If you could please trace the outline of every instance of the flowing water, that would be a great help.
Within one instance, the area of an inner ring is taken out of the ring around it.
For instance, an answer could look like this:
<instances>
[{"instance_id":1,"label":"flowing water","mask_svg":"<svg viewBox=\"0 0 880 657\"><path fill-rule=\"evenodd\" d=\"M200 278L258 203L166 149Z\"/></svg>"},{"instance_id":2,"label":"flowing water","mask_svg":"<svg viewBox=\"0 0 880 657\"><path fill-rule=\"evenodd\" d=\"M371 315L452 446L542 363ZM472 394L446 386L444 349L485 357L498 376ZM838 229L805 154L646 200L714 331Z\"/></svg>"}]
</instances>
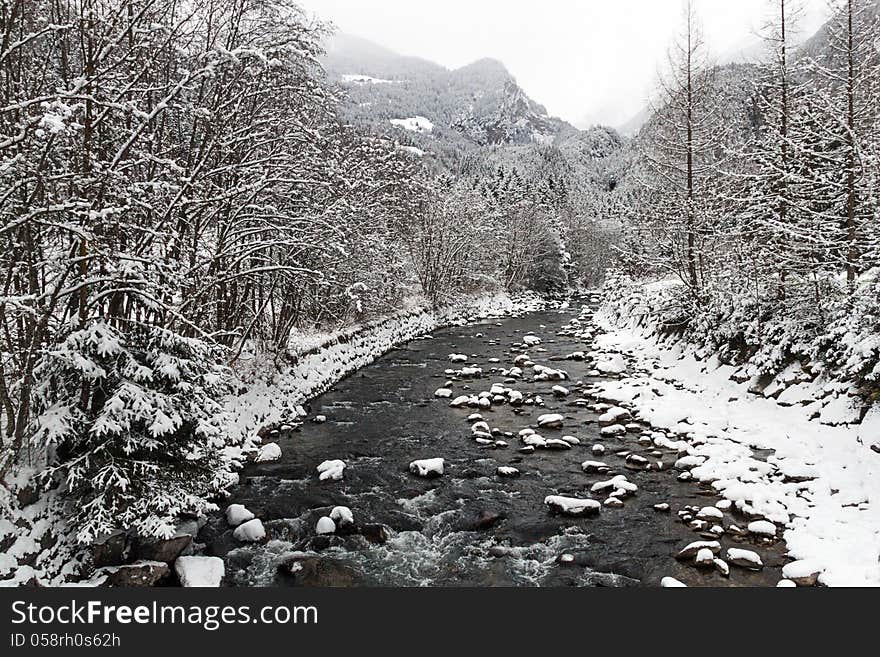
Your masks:
<instances>
[{"instance_id":1,"label":"flowing water","mask_svg":"<svg viewBox=\"0 0 880 657\"><path fill-rule=\"evenodd\" d=\"M657 448L637 443L638 432L618 437L600 436L596 413L575 402L592 379L584 362L550 360L591 346L575 338L557 335L579 313L576 307L445 329L396 349L310 402L313 415L325 414L327 423L308 423L274 437L284 452L279 462L247 466L229 503L242 503L264 521L269 541L259 544L239 544L221 513L210 519L198 538L207 553L225 558L229 583L235 586L300 585L430 586L620 586L655 585L667 574L691 585L741 586L774 585L779 579L785 545L754 545L725 535L721 545L750 548L760 553L766 568L755 573L732 567L731 577L676 561L672 556L686 544L703 538L680 521L675 512L688 505L705 506L716 500L710 489L679 481L672 466L678 455L667 450L649 457L664 462L669 469L630 472L616 453L624 450L649 456ZM510 368L523 336L530 331L542 338L542 345L527 351L535 362L568 371L570 396L557 400L550 391L555 382L531 382L529 377L510 385L528 396L541 395L544 407L500 405L481 412L490 426L513 434L506 449L477 445L466 419L475 409L451 409L447 400L434 398L434 391L448 381L449 354L465 354L486 372L481 379L453 381L454 395L480 393L504 378L491 373L492 368ZM551 514L542 501L550 493L591 498L590 485L611 475L585 475L581 462L600 459L638 485L638 494L626 498L622 509L603 508L597 517L573 518ZM553 412L566 416L563 431L540 431L546 438L573 435L582 443L566 451L520 452L519 430L535 426L538 415ZM361 530L344 536L315 536L316 521L338 505L350 507ZM411 460L438 457L445 459L445 475L434 480L420 479L407 470ZM326 459L341 459L348 465L342 482L319 482L315 467ZM500 478L495 472L502 464L521 470L518 478ZM605 457L594 457L590 449L598 442L606 447ZM655 512L654 504L669 502L673 513ZM728 511L723 524L748 522ZM559 561L562 554L573 555L573 562Z\"/></svg>"}]
</instances>

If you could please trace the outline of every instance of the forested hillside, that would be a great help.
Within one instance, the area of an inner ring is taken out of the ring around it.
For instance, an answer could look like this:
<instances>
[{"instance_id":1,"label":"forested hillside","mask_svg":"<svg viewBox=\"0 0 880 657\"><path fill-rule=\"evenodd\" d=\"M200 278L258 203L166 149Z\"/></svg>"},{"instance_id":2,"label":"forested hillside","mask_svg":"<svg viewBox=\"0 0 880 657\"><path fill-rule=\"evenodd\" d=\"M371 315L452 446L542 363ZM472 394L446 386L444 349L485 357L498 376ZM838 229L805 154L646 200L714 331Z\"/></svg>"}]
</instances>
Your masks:
<instances>
[{"instance_id":1,"label":"forested hillside","mask_svg":"<svg viewBox=\"0 0 880 657\"><path fill-rule=\"evenodd\" d=\"M765 33L767 64L714 67L699 32L698 16L690 14L673 52L673 66L662 85L654 114L631 145L632 172L618 189L625 210L621 265L632 275L667 278L678 283L663 298L648 300L659 322L735 362L751 361L761 375L775 375L794 361L813 362L813 377L826 368L858 384L865 398L874 399L880 355L875 335L878 329L877 283L880 158L880 51L877 44L880 10L875 0L842 2L831 21L801 47L793 46L796 15L790 2L773 3L773 22Z\"/></svg>"}]
</instances>

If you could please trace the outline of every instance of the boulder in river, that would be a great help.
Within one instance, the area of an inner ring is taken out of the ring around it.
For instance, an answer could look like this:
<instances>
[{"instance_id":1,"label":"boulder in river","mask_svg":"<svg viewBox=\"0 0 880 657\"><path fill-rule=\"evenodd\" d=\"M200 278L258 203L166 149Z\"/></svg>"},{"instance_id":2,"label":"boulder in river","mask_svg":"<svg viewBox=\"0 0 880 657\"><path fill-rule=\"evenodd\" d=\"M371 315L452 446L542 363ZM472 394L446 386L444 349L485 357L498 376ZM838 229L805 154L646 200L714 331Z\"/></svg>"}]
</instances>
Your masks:
<instances>
[{"instance_id":1,"label":"boulder in river","mask_svg":"<svg viewBox=\"0 0 880 657\"><path fill-rule=\"evenodd\" d=\"M623 423L627 420L629 420L631 416L629 411L620 407L611 407L598 418L598 422L600 426L609 426Z\"/></svg>"},{"instance_id":2,"label":"boulder in river","mask_svg":"<svg viewBox=\"0 0 880 657\"><path fill-rule=\"evenodd\" d=\"M573 516L597 515L600 511L601 505L597 500L589 499L575 498L557 495L550 495L545 498L544 504L550 507L551 509L564 515Z\"/></svg>"},{"instance_id":3,"label":"boulder in river","mask_svg":"<svg viewBox=\"0 0 880 657\"><path fill-rule=\"evenodd\" d=\"M537 422L539 427L543 428L556 429L562 428L564 420L564 416L560 414L545 414L538 417Z\"/></svg>"},{"instance_id":4,"label":"boulder in river","mask_svg":"<svg viewBox=\"0 0 880 657\"><path fill-rule=\"evenodd\" d=\"M823 570L819 564L809 559L790 562L784 566L782 571L783 577L794 582L798 586L806 587L815 586Z\"/></svg>"},{"instance_id":5,"label":"boulder in river","mask_svg":"<svg viewBox=\"0 0 880 657\"><path fill-rule=\"evenodd\" d=\"M256 463L261 463L272 462L280 460L282 456L282 451L280 447L277 443L271 442L262 446L257 453L255 460Z\"/></svg>"},{"instance_id":6,"label":"boulder in river","mask_svg":"<svg viewBox=\"0 0 880 657\"><path fill-rule=\"evenodd\" d=\"M624 506L624 502L620 498L613 496L609 496L603 503L604 506L610 508L621 508Z\"/></svg>"},{"instance_id":7,"label":"boulder in river","mask_svg":"<svg viewBox=\"0 0 880 657\"><path fill-rule=\"evenodd\" d=\"M316 466L320 481L338 481L342 479L344 475L344 471L347 467L344 461L336 459L338 460L327 460Z\"/></svg>"},{"instance_id":8,"label":"boulder in river","mask_svg":"<svg viewBox=\"0 0 880 657\"><path fill-rule=\"evenodd\" d=\"M250 520L254 519L255 515L242 504L232 504L227 507L225 514L227 522L231 527L236 527Z\"/></svg>"},{"instance_id":9,"label":"boulder in river","mask_svg":"<svg viewBox=\"0 0 880 657\"><path fill-rule=\"evenodd\" d=\"M755 551L736 548L728 548L726 555L727 561L738 567L750 570L758 571L763 568L763 563L761 557Z\"/></svg>"},{"instance_id":10,"label":"boulder in river","mask_svg":"<svg viewBox=\"0 0 880 657\"><path fill-rule=\"evenodd\" d=\"M625 467L632 470L645 470L650 467L650 463L647 458L637 454L629 454L625 460Z\"/></svg>"},{"instance_id":11,"label":"boulder in river","mask_svg":"<svg viewBox=\"0 0 880 657\"><path fill-rule=\"evenodd\" d=\"M676 559L683 561L690 561L696 557L700 550L706 549L710 551L713 556L721 552L721 544L717 541L697 541L691 543L684 548L676 555Z\"/></svg>"},{"instance_id":12,"label":"boulder in river","mask_svg":"<svg viewBox=\"0 0 880 657\"><path fill-rule=\"evenodd\" d=\"M329 517L323 516L316 522L315 533L318 535L325 535L334 534L336 531L336 523Z\"/></svg>"},{"instance_id":13,"label":"boulder in river","mask_svg":"<svg viewBox=\"0 0 880 657\"><path fill-rule=\"evenodd\" d=\"M336 506L331 511L329 516L334 522L338 528L343 528L352 526L354 523L354 519L353 514L350 508L345 506Z\"/></svg>"},{"instance_id":14,"label":"boulder in river","mask_svg":"<svg viewBox=\"0 0 880 657\"><path fill-rule=\"evenodd\" d=\"M582 470L588 474L604 474L610 471L609 467L606 463L599 461L586 461L582 463Z\"/></svg>"},{"instance_id":15,"label":"boulder in river","mask_svg":"<svg viewBox=\"0 0 880 657\"><path fill-rule=\"evenodd\" d=\"M563 398L568 396L570 393L569 389L559 385L554 385L552 389L553 394L557 397Z\"/></svg>"},{"instance_id":16,"label":"boulder in river","mask_svg":"<svg viewBox=\"0 0 880 657\"><path fill-rule=\"evenodd\" d=\"M696 516L697 519L708 521L714 521L723 519L723 512L719 509L713 506L702 507L697 513Z\"/></svg>"},{"instance_id":17,"label":"boulder in river","mask_svg":"<svg viewBox=\"0 0 880 657\"><path fill-rule=\"evenodd\" d=\"M765 520L759 520L748 523L747 529L750 533L756 535L771 538L776 536L776 526L772 522Z\"/></svg>"},{"instance_id":18,"label":"boulder in river","mask_svg":"<svg viewBox=\"0 0 880 657\"><path fill-rule=\"evenodd\" d=\"M337 559L311 556L297 556L283 565L282 569L293 577L297 585L307 587L325 588L352 587L361 583L363 577L355 568Z\"/></svg>"},{"instance_id":19,"label":"boulder in river","mask_svg":"<svg viewBox=\"0 0 880 657\"><path fill-rule=\"evenodd\" d=\"M491 528L505 518L503 514L496 512L484 510L480 512L473 524L472 529L476 531L484 531Z\"/></svg>"},{"instance_id":20,"label":"boulder in river","mask_svg":"<svg viewBox=\"0 0 880 657\"><path fill-rule=\"evenodd\" d=\"M688 586L675 578L667 576L662 578L660 584L661 588L685 588Z\"/></svg>"},{"instance_id":21,"label":"boulder in river","mask_svg":"<svg viewBox=\"0 0 880 657\"><path fill-rule=\"evenodd\" d=\"M361 527L359 532L369 543L376 544L385 544L391 536L391 531L387 526L380 524L366 524Z\"/></svg>"},{"instance_id":22,"label":"boulder in river","mask_svg":"<svg viewBox=\"0 0 880 657\"><path fill-rule=\"evenodd\" d=\"M409 468L410 472L424 478L435 478L443 475L445 462L443 458L433 458L429 459L417 460L410 463Z\"/></svg>"},{"instance_id":23,"label":"boulder in river","mask_svg":"<svg viewBox=\"0 0 880 657\"><path fill-rule=\"evenodd\" d=\"M255 518L238 526L233 533L233 537L237 540L243 542L259 542L264 540L266 536L266 532L261 520Z\"/></svg>"},{"instance_id":24,"label":"boulder in river","mask_svg":"<svg viewBox=\"0 0 880 657\"><path fill-rule=\"evenodd\" d=\"M615 424L601 428L600 434L604 436L618 436L626 434L626 430L624 426L619 424Z\"/></svg>"},{"instance_id":25,"label":"boulder in river","mask_svg":"<svg viewBox=\"0 0 880 657\"><path fill-rule=\"evenodd\" d=\"M197 587L204 588L209 587L214 588L219 587L225 574L225 566L222 558L210 556L182 556L175 561L174 568L182 587Z\"/></svg>"}]
</instances>

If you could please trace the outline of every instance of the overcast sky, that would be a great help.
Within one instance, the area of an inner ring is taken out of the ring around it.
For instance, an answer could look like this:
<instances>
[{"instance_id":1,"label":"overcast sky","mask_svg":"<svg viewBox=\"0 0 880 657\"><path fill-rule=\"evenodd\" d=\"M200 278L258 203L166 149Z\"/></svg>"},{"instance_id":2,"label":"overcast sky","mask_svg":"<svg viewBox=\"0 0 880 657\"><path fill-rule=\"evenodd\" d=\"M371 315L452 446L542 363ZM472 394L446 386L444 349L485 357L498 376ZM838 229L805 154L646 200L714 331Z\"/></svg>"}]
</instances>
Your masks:
<instances>
[{"instance_id":1,"label":"overcast sky","mask_svg":"<svg viewBox=\"0 0 880 657\"><path fill-rule=\"evenodd\" d=\"M682 0L448 0L427 3L414 0L301 0L301 4L321 17L331 20L341 31L366 38L403 54L419 56L453 69L486 56L501 60L531 97L545 105L550 113L582 126L596 122L619 126L641 110L657 78L658 67L681 24ZM766 19L770 0L695 0L707 40L717 58L725 59L755 42L754 32ZM826 12L826 0L804 0L806 7L803 30L815 31Z\"/></svg>"}]
</instances>

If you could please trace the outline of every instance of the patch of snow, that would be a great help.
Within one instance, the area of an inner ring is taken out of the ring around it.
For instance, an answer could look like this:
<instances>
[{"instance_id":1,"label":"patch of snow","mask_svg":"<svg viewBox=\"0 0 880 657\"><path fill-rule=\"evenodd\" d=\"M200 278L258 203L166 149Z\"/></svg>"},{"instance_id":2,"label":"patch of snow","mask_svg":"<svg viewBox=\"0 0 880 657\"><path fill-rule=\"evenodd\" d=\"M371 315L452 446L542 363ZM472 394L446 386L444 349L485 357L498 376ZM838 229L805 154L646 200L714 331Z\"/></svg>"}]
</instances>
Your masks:
<instances>
[{"instance_id":1,"label":"patch of snow","mask_svg":"<svg viewBox=\"0 0 880 657\"><path fill-rule=\"evenodd\" d=\"M421 116L416 116L411 118L401 119L391 119L390 122L393 126L402 128L405 130L420 133L430 133L434 130L434 125L428 118Z\"/></svg>"},{"instance_id":2,"label":"patch of snow","mask_svg":"<svg viewBox=\"0 0 880 657\"><path fill-rule=\"evenodd\" d=\"M222 558L209 556L181 556L174 562L174 568L182 586L187 587L214 588L219 587L225 574L225 566Z\"/></svg>"}]
</instances>

